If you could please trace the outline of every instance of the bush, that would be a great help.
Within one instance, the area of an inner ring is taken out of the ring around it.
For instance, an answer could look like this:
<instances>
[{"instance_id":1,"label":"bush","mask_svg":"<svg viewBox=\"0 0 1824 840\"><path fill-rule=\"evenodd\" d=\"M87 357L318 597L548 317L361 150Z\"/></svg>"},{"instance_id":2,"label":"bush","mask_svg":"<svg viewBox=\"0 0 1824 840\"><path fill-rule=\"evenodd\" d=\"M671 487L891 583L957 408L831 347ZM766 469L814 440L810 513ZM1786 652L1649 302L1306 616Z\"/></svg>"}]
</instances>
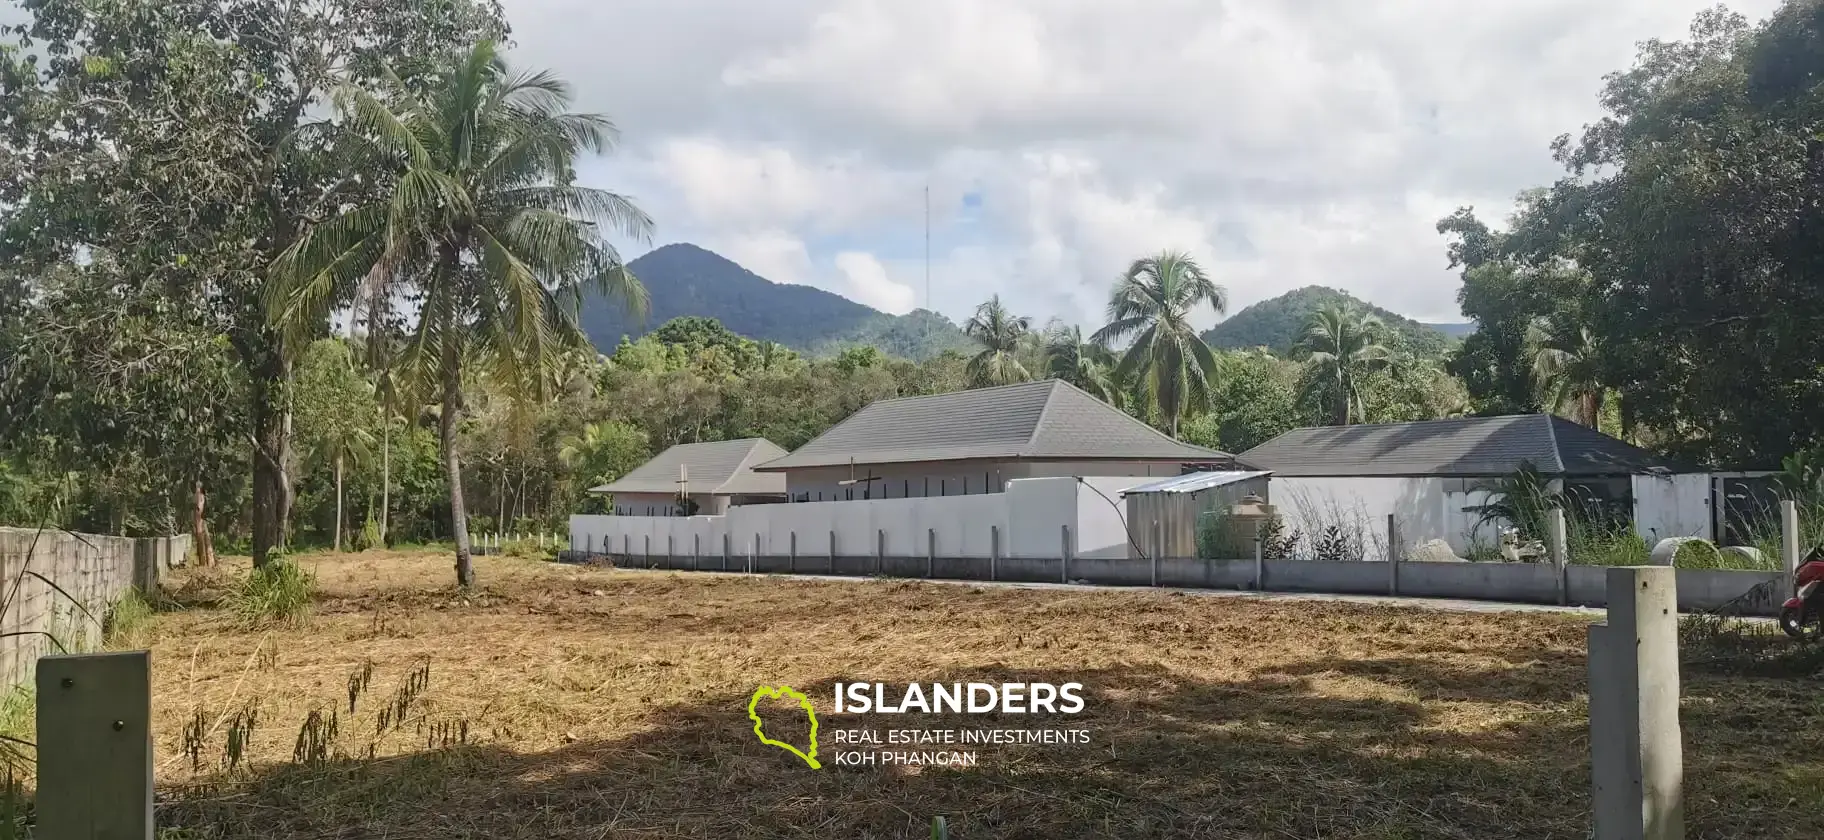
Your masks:
<instances>
[{"instance_id":1,"label":"bush","mask_svg":"<svg viewBox=\"0 0 1824 840\"><path fill-rule=\"evenodd\" d=\"M292 560L281 558L253 570L239 582L228 600L230 608L242 621L252 624L268 622L299 623L308 616L315 588L315 578Z\"/></svg>"}]
</instances>

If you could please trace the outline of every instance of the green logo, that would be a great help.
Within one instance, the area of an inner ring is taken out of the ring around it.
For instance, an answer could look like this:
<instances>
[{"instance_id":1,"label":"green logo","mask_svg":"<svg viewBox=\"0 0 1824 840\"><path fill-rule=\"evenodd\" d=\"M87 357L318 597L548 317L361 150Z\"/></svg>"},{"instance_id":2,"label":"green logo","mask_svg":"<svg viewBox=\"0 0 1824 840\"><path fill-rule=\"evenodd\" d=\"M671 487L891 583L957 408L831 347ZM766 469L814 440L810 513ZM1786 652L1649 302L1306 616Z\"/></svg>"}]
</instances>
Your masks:
<instances>
[{"instance_id":1,"label":"green logo","mask_svg":"<svg viewBox=\"0 0 1824 840\"><path fill-rule=\"evenodd\" d=\"M788 751L802 759L813 769L821 769L821 764L816 760L818 723L810 698L786 685L776 686L759 686L751 697L748 706L748 717L754 722L753 731L763 744L778 747ZM763 699L775 699L780 698L796 701L809 718L809 751L801 751L794 745L768 738L763 731L763 725L757 709L758 703Z\"/></svg>"}]
</instances>

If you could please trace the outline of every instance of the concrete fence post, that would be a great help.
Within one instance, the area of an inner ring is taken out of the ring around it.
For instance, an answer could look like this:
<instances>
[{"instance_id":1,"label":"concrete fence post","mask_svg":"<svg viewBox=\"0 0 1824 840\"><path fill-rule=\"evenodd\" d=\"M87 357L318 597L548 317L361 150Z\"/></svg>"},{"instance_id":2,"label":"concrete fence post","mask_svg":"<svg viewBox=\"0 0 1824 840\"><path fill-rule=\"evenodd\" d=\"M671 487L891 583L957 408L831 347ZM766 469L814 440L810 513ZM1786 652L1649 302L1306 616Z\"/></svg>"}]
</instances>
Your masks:
<instances>
[{"instance_id":1,"label":"concrete fence post","mask_svg":"<svg viewBox=\"0 0 1824 840\"><path fill-rule=\"evenodd\" d=\"M788 571L792 573L796 572L797 543L795 529L789 533L788 562Z\"/></svg>"},{"instance_id":2,"label":"concrete fence post","mask_svg":"<svg viewBox=\"0 0 1824 840\"><path fill-rule=\"evenodd\" d=\"M1782 564L1790 580L1796 580L1797 569L1802 562L1799 539L1799 523L1796 502L1789 499L1780 501L1781 535L1781 554Z\"/></svg>"},{"instance_id":3,"label":"concrete fence post","mask_svg":"<svg viewBox=\"0 0 1824 840\"><path fill-rule=\"evenodd\" d=\"M1562 508L1552 508L1547 513L1548 552L1555 574L1555 587L1558 603L1565 606L1568 602L1568 535L1566 519Z\"/></svg>"},{"instance_id":4,"label":"concrete fence post","mask_svg":"<svg viewBox=\"0 0 1824 840\"><path fill-rule=\"evenodd\" d=\"M630 535L623 533L623 558L631 559Z\"/></svg>"},{"instance_id":5,"label":"concrete fence post","mask_svg":"<svg viewBox=\"0 0 1824 840\"><path fill-rule=\"evenodd\" d=\"M830 574L835 574L835 561L837 554L837 534L835 530L829 531L828 552L828 570Z\"/></svg>"},{"instance_id":6,"label":"concrete fence post","mask_svg":"<svg viewBox=\"0 0 1824 840\"><path fill-rule=\"evenodd\" d=\"M934 578L935 562L937 547L937 538L935 528L928 529L927 540L927 579Z\"/></svg>"},{"instance_id":7,"label":"concrete fence post","mask_svg":"<svg viewBox=\"0 0 1824 840\"><path fill-rule=\"evenodd\" d=\"M693 563L693 572L701 569L701 534L693 534L693 551L692 555Z\"/></svg>"},{"instance_id":8,"label":"concrete fence post","mask_svg":"<svg viewBox=\"0 0 1824 840\"><path fill-rule=\"evenodd\" d=\"M1069 573L1072 550L1071 529L1069 525L1062 525L1061 530L1062 535L1061 556L1061 582L1069 583Z\"/></svg>"},{"instance_id":9,"label":"concrete fence post","mask_svg":"<svg viewBox=\"0 0 1824 840\"><path fill-rule=\"evenodd\" d=\"M42 657L37 664L37 762L36 835L45 838L121 838L125 840L150 840L154 835L149 651Z\"/></svg>"},{"instance_id":10,"label":"concrete fence post","mask_svg":"<svg viewBox=\"0 0 1824 840\"><path fill-rule=\"evenodd\" d=\"M1393 596L1399 595L1399 574L1403 551L1402 537L1399 532L1397 517L1394 513L1387 516L1386 536L1388 548L1386 558L1389 576L1388 583L1388 595Z\"/></svg>"},{"instance_id":11,"label":"concrete fence post","mask_svg":"<svg viewBox=\"0 0 1824 840\"><path fill-rule=\"evenodd\" d=\"M1000 534L998 525L991 525L991 533L989 565L990 578L991 582L997 580L997 565L1000 549Z\"/></svg>"},{"instance_id":12,"label":"concrete fence post","mask_svg":"<svg viewBox=\"0 0 1824 840\"><path fill-rule=\"evenodd\" d=\"M674 545L675 535L668 534L666 537L666 552L665 567L670 570L675 566L674 557L675 556Z\"/></svg>"},{"instance_id":13,"label":"concrete fence post","mask_svg":"<svg viewBox=\"0 0 1824 840\"><path fill-rule=\"evenodd\" d=\"M886 533L883 528L877 531L877 536L875 554L874 574L877 576L882 574L886 542Z\"/></svg>"},{"instance_id":14,"label":"concrete fence post","mask_svg":"<svg viewBox=\"0 0 1824 840\"><path fill-rule=\"evenodd\" d=\"M721 570L725 572L728 571L728 566L731 554L731 546L732 540L731 535L725 532L722 539L721 566Z\"/></svg>"},{"instance_id":15,"label":"concrete fence post","mask_svg":"<svg viewBox=\"0 0 1824 840\"><path fill-rule=\"evenodd\" d=\"M749 575L755 573L757 555L760 549L761 539L761 535L756 531L748 556L747 571Z\"/></svg>"},{"instance_id":16,"label":"concrete fence post","mask_svg":"<svg viewBox=\"0 0 1824 840\"><path fill-rule=\"evenodd\" d=\"M1675 568L1666 567L1620 567L1607 570L1608 620L1588 628L1589 709L1594 837L1600 840L1683 840L1683 771L1679 711L1678 622Z\"/></svg>"},{"instance_id":17,"label":"concrete fence post","mask_svg":"<svg viewBox=\"0 0 1824 840\"><path fill-rule=\"evenodd\" d=\"M642 561L649 569L652 565L651 560L652 556L651 535L647 534L643 536L643 548Z\"/></svg>"},{"instance_id":18,"label":"concrete fence post","mask_svg":"<svg viewBox=\"0 0 1824 840\"><path fill-rule=\"evenodd\" d=\"M1265 591L1264 571L1265 573L1262 523L1257 523L1253 541L1254 549L1254 575L1253 584L1256 591Z\"/></svg>"},{"instance_id":19,"label":"concrete fence post","mask_svg":"<svg viewBox=\"0 0 1824 840\"><path fill-rule=\"evenodd\" d=\"M1152 534L1153 550L1150 558L1150 586L1158 587L1159 564L1160 558L1164 551L1165 541L1162 522L1156 518L1152 520Z\"/></svg>"}]
</instances>

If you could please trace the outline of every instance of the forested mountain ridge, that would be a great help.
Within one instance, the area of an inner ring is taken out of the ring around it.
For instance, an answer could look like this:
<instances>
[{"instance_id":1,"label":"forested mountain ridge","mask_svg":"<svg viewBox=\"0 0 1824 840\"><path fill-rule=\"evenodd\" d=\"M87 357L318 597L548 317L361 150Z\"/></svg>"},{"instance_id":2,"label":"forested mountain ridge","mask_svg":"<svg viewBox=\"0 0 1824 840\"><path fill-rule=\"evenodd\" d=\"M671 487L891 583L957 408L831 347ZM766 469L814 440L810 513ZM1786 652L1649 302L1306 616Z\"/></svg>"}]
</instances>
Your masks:
<instances>
[{"instance_id":1,"label":"forested mountain ridge","mask_svg":"<svg viewBox=\"0 0 1824 840\"><path fill-rule=\"evenodd\" d=\"M650 294L650 312L644 322L630 314L620 302L591 296L584 303L579 322L601 353L612 353L622 337L638 338L674 318L693 316L714 319L736 334L759 341L772 341L806 353L829 354L848 346L872 345L891 355L923 360L947 349L965 349L971 344L958 327L943 317L920 309L901 317L884 313L830 292L808 286L775 283L715 253L691 244L668 244L630 262L628 267Z\"/></svg>"},{"instance_id":2,"label":"forested mountain ridge","mask_svg":"<svg viewBox=\"0 0 1824 840\"><path fill-rule=\"evenodd\" d=\"M1441 355L1450 345L1452 339L1437 327L1417 322L1361 300L1344 291L1322 286L1307 286L1251 305L1239 311L1203 334L1204 341L1217 349L1242 349L1263 346L1281 354L1289 353L1302 336L1313 314L1329 306L1337 305L1370 313L1378 317L1416 353L1427 356Z\"/></svg>"}]
</instances>

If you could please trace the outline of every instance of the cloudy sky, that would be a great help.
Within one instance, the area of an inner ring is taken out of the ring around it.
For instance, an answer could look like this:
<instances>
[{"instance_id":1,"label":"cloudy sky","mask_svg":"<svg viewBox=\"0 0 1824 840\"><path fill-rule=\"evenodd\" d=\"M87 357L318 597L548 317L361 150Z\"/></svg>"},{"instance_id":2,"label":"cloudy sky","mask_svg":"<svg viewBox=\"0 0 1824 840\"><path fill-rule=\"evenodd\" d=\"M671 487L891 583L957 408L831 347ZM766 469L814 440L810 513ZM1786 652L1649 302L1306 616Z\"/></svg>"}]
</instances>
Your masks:
<instances>
[{"instance_id":1,"label":"cloudy sky","mask_svg":"<svg viewBox=\"0 0 1824 840\"><path fill-rule=\"evenodd\" d=\"M931 304L954 319L997 291L1021 313L1096 323L1111 281L1131 258L1166 247L1193 253L1230 291L1230 311L1308 283L1337 286L1403 314L1427 320L1459 320L1436 220L1465 203L1498 221L1518 191L1557 177L1547 144L1595 117L1601 75L1628 65L1641 39L1681 37L1706 0L1486 0L1471 5L1437 0L626 0L504 0L516 34L515 62L551 66L576 85L582 108L611 114L625 134L621 151L586 168L589 182L634 194L659 224L654 244L693 242L728 256L771 280L815 285L895 313L925 304L924 193L931 190ZM1774 0L1737 0L1732 7L1758 20L1772 10Z\"/></svg>"}]
</instances>

